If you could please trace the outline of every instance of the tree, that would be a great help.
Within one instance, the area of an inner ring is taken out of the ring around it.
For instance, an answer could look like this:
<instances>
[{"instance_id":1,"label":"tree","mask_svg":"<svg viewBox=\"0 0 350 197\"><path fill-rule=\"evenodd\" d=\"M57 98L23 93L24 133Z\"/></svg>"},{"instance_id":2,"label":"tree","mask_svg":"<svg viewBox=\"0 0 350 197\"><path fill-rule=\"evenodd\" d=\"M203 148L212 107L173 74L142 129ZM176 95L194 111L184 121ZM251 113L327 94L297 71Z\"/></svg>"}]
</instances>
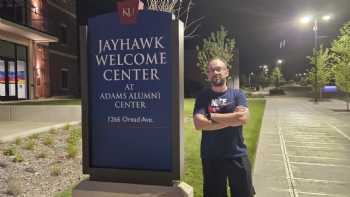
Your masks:
<instances>
[{"instance_id":1,"label":"tree","mask_svg":"<svg viewBox=\"0 0 350 197\"><path fill-rule=\"evenodd\" d=\"M308 72L307 79L310 83L316 95L319 95L316 97L322 98L322 93L321 89L327 84L330 83L332 72L330 64L331 57L330 52L328 48L324 48L322 45L317 53L317 63L316 68L317 66L317 73L315 67L315 66ZM309 59L311 64L315 65L315 58L313 55L312 57L308 56L307 58ZM317 75L317 82L316 84L316 80L315 75Z\"/></svg>"},{"instance_id":2,"label":"tree","mask_svg":"<svg viewBox=\"0 0 350 197\"><path fill-rule=\"evenodd\" d=\"M347 111L349 111L350 93L350 21L344 25L340 30L341 34L332 44L332 48L331 48L334 53L333 59L334 59L335 64L333 68L337 87L346 94Z\"/></svg>"},{"instance_id":3,"label":"tree","mask_svg":"<svg viewBox=\"0 0 350 197\"><path fill-rule=\"evenodd\" d=\"M202 47L196 46L197 52L197 61L198 59L197 67L199 67L202 73L205 74L207 73L208 61L213 58L219 58L224 60L230 71L231 73L232 71L233 61L235 57L234 58L235 40L232 38L228 38L228 33L222 25L219 30L215 32L212 32L208 38L203 39L203 42ZM232 72L230 75L231 76Z\"/></svg>"},{"instance_id":4,"label":"tree","mask_svg":"<svg viewBox=\"0 0 350 197\"><path fill-rule=\"evenodd\" d=\"M177 19L182 20L184 24L184 39L189 39L199 36L196 34L200 26L200 21L205 17L200 17L196 19L192 20L190 20L190 16L191 10L194 5L193 1L191 0L147 0L147 9L156 11L160 11L172 13L176 18Z\"/></svg>"},{"instance_id":5,"label":"tree","mask_svg":"<svg viewBox=\"0 0 350 197\"><path fill-rule=\"evenodd\" d=\"M271 74L271 82L274 84L275 88L279 88L281 84L282 78L283 80L283 75L279 67L278 66L274 68Z\"/></svg>"}]
</instances>

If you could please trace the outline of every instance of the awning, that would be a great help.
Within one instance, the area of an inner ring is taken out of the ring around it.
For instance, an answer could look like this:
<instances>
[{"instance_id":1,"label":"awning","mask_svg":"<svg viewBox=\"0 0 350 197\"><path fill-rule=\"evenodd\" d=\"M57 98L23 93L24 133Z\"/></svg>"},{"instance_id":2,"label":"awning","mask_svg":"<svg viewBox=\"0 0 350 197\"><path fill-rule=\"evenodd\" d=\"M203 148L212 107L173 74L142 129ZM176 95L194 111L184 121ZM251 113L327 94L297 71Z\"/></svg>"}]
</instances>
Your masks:
<instances>
[{"instance_id":1,"label":"awning","mask_svg":"<svg viewBox=\"0 0 350 197\"><path fill-rule=\"evenodd\" d=\"M58 42L58 38L49 34L42 32L26 26L18 24L15 23L2 18L0 18L0 30L7 32L24 37L25 38L32 40L36 42L44 43L57 42Z\"/></svg>"}]
</instances>

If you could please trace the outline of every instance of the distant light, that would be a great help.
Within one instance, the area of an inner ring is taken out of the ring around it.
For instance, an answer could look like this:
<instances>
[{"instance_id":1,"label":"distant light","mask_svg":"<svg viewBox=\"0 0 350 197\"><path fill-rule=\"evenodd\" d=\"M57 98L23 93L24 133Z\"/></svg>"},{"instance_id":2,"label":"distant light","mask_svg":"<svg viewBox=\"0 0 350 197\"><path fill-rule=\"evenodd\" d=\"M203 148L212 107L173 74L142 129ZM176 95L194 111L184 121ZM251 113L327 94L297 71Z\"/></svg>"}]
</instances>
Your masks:
<instances>
[{"instance_id":1,"label":"distant light","mask_svg":"<svg viewBox=\"0 0 350 197\"><path fill-rule=\"evenodd\" d=\"M283 60L279 59L277 60L277 64L282 64L283 62Z\"/></svg>"},{"instance_id":2,"label":"distant light","mask_svg":"<svg viewBox=\"0 0 350 197\"><path fill-rule=\"evenodd\" d=\"M331 19L331 15L326 15L322 17L322 20L327 21L329 21Z\"/></svg>"},{"instance_id":3,"label":"distant light","mask_svg":"<svg viewBox=\"0 0 350 197\"><path fill-rule=\"evenodd\" d=\"M313 18L312 16L305 16L303 17L302 17L300 21L302 22L300 23L306 24L310 22Z\"/></svg>"}]
</instances>

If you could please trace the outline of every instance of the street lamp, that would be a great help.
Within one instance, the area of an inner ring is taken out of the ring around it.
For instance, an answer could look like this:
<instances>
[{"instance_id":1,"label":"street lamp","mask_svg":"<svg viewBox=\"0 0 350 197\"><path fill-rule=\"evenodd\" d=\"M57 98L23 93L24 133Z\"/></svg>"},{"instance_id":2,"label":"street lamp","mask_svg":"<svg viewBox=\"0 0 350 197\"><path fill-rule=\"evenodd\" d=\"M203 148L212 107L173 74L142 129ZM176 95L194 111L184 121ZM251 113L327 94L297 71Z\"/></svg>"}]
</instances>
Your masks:
<instances>
[{"instance_id":1,"label":"street lamp","mask_svg":"<svg viewBox=\"0 0 350 197\"><path fill-rule=\"evenodd\" d=\"M326 15L322 17L322 20L327 21L329 21L331 19L331 15Z\"/></svg>"},{"instance_id":2,"label":"street lamp","mask_svg":"<svg viewBox=\"0 0 350 197\"><path fill-rule=\"evenodd\" d=\"M309 15L305 16L300 19L301 23L306 24L310 22L311 22L311 21L313 17Z\"/></svg>"},{"instance_id":3,"label":"street lamp","mask_svg":"<svg viewBox=\"0 0 350 197\"><path fill-rule=\"evenodd\" d=\"M283 62L283 60L282 59L278 59L277 61L277 65L281 65Z\"/></svg>"},{"instance_id":4,"label":"street lamp","mask_svg":"<svg viewBox=\"0 0 350 197\"><path fill-rule=\"evenodd\" d=\"M300 19L301 23L306 24L311 22L312 21L313 21L314 41L314 48L313 52L315 60L315 101L316 104L318 100L318 95L319 87L318 89L317 67L318 43L319 39L318 30L319 22L322 18L323 21L328 21L332 18L331 15L316 16L312 16L308 15L309 16L305 16Z\"/></svg>"},{"instance_id":5,"label":"street lamp","mask_svg":"<svg viewBox=\"0 0 350 197\"><path fill-rule=\"evenodd\" d=\"M268 72L268 65L260 65L259 68L260 69L265 73L267 70Z\"/></svg>"},{"instance_id":6,"label":"street lamp","mask_svg":"<svg viewBox=\"0 0 350 197\"><path fill-rule=\"evenodd\" d=\"M252 88L252 78L254 77L254 73L252 72L251 72L248 77L249 83L250 88Z\"/></svg>"}]
</instances>

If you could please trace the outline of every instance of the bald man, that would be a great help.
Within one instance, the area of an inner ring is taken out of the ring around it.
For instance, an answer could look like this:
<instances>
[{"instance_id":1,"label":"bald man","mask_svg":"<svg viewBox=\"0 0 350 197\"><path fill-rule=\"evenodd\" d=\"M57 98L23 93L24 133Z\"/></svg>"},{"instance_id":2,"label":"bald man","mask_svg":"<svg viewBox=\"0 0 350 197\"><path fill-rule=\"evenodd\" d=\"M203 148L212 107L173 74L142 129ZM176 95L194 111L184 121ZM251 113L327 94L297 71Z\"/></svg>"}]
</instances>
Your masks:
<instances>
[{"instance_id":1,"label":"bald man","mask_svg":"<svg viewBox=\"0 0 350 197\"><path fill-rule=\"evenodd\" d=\"M251 172L251 168L247 153L247 148L244 142L242 125L248 121L249 112L246 98L243 92L239 90L231 89L227 88L227 78L229 75L229 71L224 60L217 58L213 58L208 63L208 79L211 83L211 87L203 91L197 96L193 113L193 120L196 129L202 131L201 150L201 155L203 171L203 191L204 197L227 197L227 180L229 182L231 197L253 197L255 193L252 183Z\"/></svg>"}]
</instances>

